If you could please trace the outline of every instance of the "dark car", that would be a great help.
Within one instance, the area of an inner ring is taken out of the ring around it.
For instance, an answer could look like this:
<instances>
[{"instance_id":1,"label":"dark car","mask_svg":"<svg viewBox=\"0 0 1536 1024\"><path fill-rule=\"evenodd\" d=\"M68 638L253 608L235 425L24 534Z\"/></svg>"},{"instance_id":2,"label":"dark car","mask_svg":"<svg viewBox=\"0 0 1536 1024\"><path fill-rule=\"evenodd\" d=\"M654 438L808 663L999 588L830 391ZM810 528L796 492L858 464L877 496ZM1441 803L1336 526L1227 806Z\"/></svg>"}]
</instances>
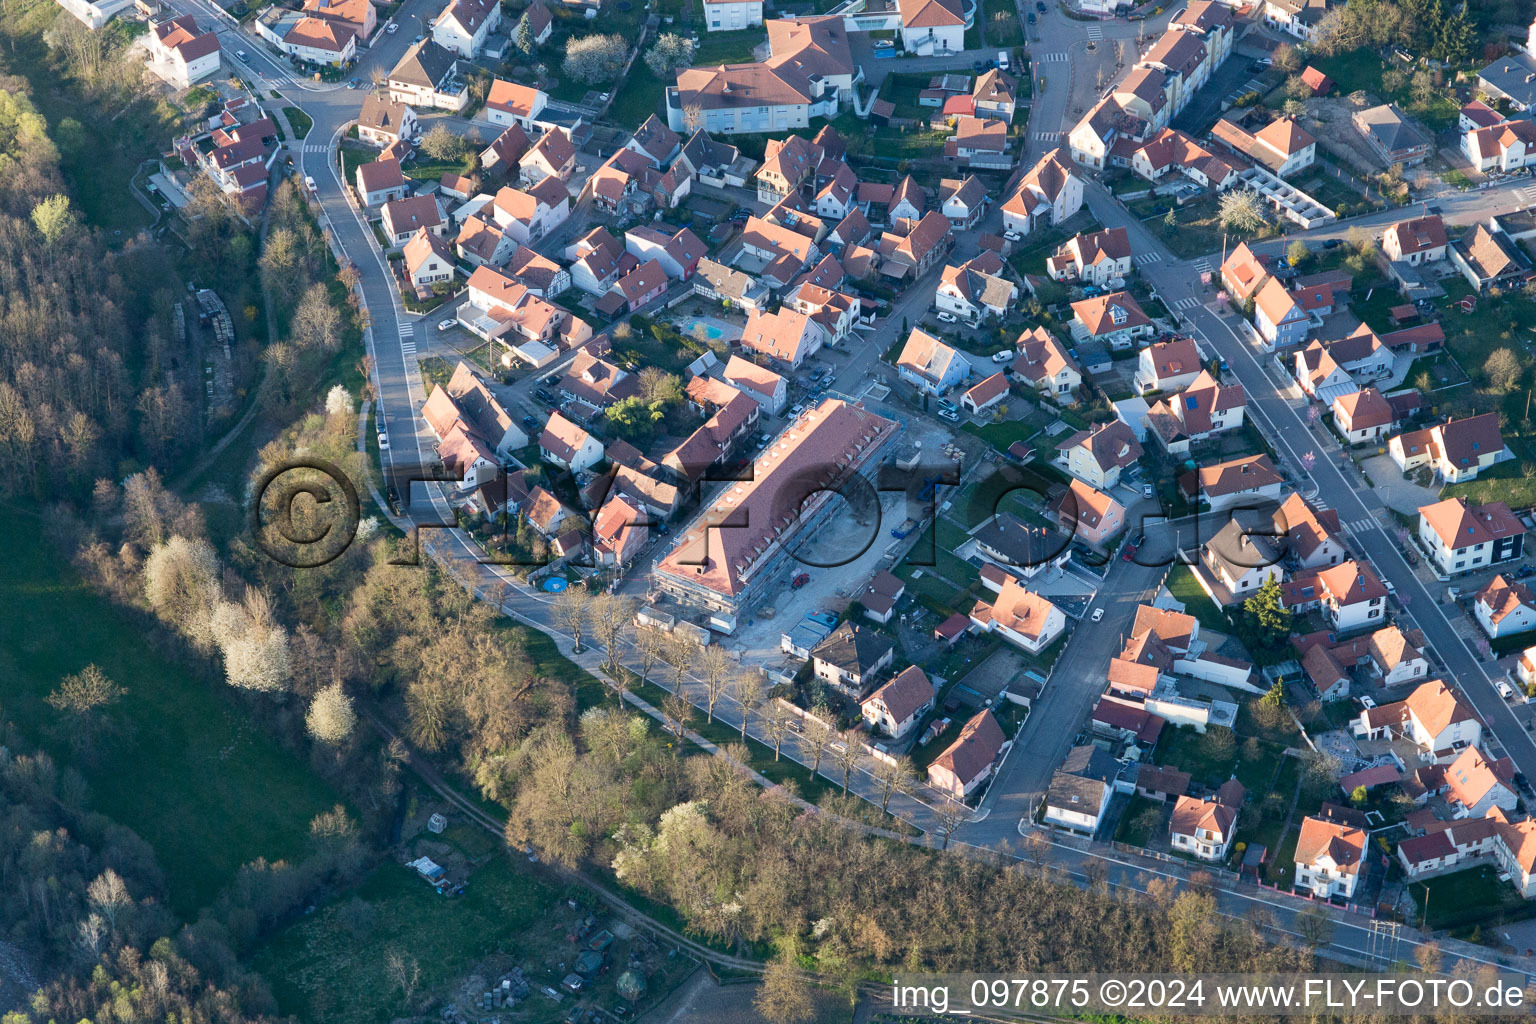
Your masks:
<instances>
[{"instance_id":1,"label":"dark car","mask_svg":"<svg viewBox=\"0 0 1536 1024\"><path fill-rule=\"evenodd\" d=\"M1337 238L1332 238L1325 240L1322 244L1324 249L1331 249L1336 248L1342 244L1344 240Z\"/></svg>"},{"instance_id":2,"label":"dark car","mask_svg":"<svg viewBox=\"0 0 1536 1024\"><path fill-rule=\"evenodd\" d=\"M986 61L974 61L972 67L973 67L973 71L979 74L988 70L987 63Z\"/></svg>"},{"instance_id":3,"label":"dark car","mask_svg":"<svg viewBox=\"0 0 1536 1024\"><path fill-rule=\"evenodd\" d=\"M1036 0L1036 10L1042 14L1047 12L1047 7L1043 0Z\"/></svg>"},{"instance_id":4,"label":"dark car","mask_svg":"<svg viewBox=\"0 0 1536 1024\"><path fill-rule=\"evenodd\" d=\"M528 430L534 429L537 425L538 421L531 415L524 415L521 421L524 428Z\"/></svg>"},{"instance_id":5,"label":"dark car","mask_svg":"<svg viewBox=\"0 0 1536 1024\"><path fill-rule=\"evenodd\" d=\"M1128 562L1133 559L1137 551L1136 545L1132 544L1127 544L1122 553L1122 560Z\"/></svg>"},{"instance_id":6,"label":"dark car","mask_svg":"<svg viewBox=\"0 0 1536 1024\"><path fill-rule=\"evenodd\" d=\"M1529 565L1523 565L1514 574L1517 579L1525 579L1536 573L1536 567Z\"/></svg>"},{"instance_id":7,"label":"dark car","mask_svg":"<svg viewBox=\"0 0 1536 1024\"><path fill-rule=\"evenodd\" d=\"M557 404L554 396L547 390L543 388L539 388L534 391L534 396L540 401L550 405Z\"/></svg>"},{"instance_id":8,"label":"dark car","mask_svg":"<svg viewBox=\"0 0 1536 1024\"><path fill-rule=\"evenodd\" d=\"M1029 12L1027 15L1027 20L1029 24L1035 24L1037 20L1037 15L1033 12Z\"/></svg>"},{"instance_id":9,"label":"dark car","mask_svg":"<svg viewBox=\"0 0 1536 1024\"><path fill-rule=\"evenodd\" d=\"M804 586L810 582L809 574L805 573L801 573L794 577L791 584L793 589L798 589Z\"/></svg>"}]
</instances>

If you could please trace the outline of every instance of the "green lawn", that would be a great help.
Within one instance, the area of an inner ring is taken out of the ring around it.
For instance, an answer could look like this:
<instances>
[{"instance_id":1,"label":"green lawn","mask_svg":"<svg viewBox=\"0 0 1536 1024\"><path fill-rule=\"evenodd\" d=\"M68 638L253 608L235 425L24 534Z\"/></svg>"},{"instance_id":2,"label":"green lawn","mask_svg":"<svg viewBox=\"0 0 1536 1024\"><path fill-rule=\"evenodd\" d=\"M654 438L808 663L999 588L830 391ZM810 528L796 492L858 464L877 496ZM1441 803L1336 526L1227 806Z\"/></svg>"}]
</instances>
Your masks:
<instances>
[{"instance_id":1,"label":"green lawn","mask_svg":"<svg viewBox=\"0 0 1536 1024\"><path fill-rule=\"evenodd\" d=\"M1154 836L1151 830L1143 827L1142 817L1149 810L1161 810L1164 804L1160 801L1155 801L1142 796L1133 794L1119 821L1113 839L1119 842L1138 847L1146 847Z\"/></svg>"},{"instance_id":2,"label":"green lawn","mask_svg":"<svg viewBox=\"0 0 1536 1024\"><path fill-rule=\"evenodd\" d=\"M364 929L350 919L358 912L351 899L336 900L278 933L255 957L255 966L270 982L282 1011L312 1021L364 1024L390 1020L400 1014L400 991L388 975L385 951L398 950L420 963L420 987L427 990L449 982L485 955L502 951L516 956L545 921L559 893L507 857L497 857L473 873L467 892L456 898L441 897L404 866L390 862L380 867L353 895L371 911L371 927ZM536 995L527 1005L536 1011L556 1005Z\"/></svg>"},{"instance_id":3,"label":"green lawn","mask_svg":"<svg viewBox=\"0 0 1536 1024\"><path fill-rule=\"evenodd\" d=\"M284 114L298 139L306 138L313 126L313 119L301 109L296 107L289 107L284 109Z\"/></svg>"},{"instance_id":4,"label":"green lawn","mask_svg":"<svg viewBox=\"0 0 1536 1024\"><path fill-rule=\"evenodd\" d=\"M1171 226L1166 223L1166 215L1152 215L1152 207L1159 205L1167 206L1169 201L1164 197L1152 197L1130 204L1140 217L1151 217L1143 221L1144 225L1180 257L1189 258L1219 250L1223 243L1223 231L1218 218L1218 201L1214 196L1204 195L1197 199L1172 209L1177 223ZM1274 233L1276 229L1274 225L1268 225L1259 237ZM1240 238L1232 237L1233 245Z\"/></svg>"},{"instance_id":5,"label":"green lawn","mask_svg":"<svg viewBox=\"0 0 1536 1024\"><path fill-rule=\"evenodd\" d=\"M709 66L724 63L747 63L753 61L753 49L767 40L766 32L761 26L738 31L703 33L694 53L694 66Z\"/></svg>"},{"instance_id":6,"label":"green lawn","mask_svg":"<svg viewBox=\"0 0 1536 1024\"><path fill-rule=\"evenodd\" d=\"M10 556L0 568L0 602L8 611L0 620L0 649L3 653L5 713L29 736L64 760L72 759L58 714L43 701L63 677L95 662L127 692L113 716L123 726L120 738L106 746L92 764L78 764L91 788L93 804L138 833L153 846L165 871L173 908L187 920L212 901L240 865L262 856L272 860L298 855L306 846L310 819L338 802L338 795L309 770L305 762L269 739L224 685L199 679L186 666L163 659L145 639L151 625L139 614L118 607L94 593L48 545L37 541L38 522L8 511L0 517Z\"/></svg>"},{"instance_id":7,"label":"green lawn","mask_svg":"<svg viewBox=\"0 0 1536 1024\"><path fill-rule=\"evenodd\" d=\"M631 130L636 129L654 114L660 114L666 87L671 83L671 75L665 83L653 73L642 58L636 60L627 79L619 86L608 114L610 119Z\"/></svg>"},{"instance_id":8,"label":"green lawn","mask_svg":"<svg viewBox=\"0 0 1536 1024\"><path fill-rule=\"evenodd\" d=\"M1186 612L1194 616L1204 627L1221 631L1231 630L1230 626L1220 609L1199 585L1188 566L1180 564L1174 567L1169 574L1167 585L1171 594L1185 605Z\"/></svg>"},{"instance_id":9,"label":"green lawn","mask_svg":"<svg viewBox=\"0 0 1536 1024\"><path fill-rule=\"evenodd\" d=\"M1231 754L1222 757L1214 748L1215 726L1203 735L1191 727L1164 728L1158 743L1156 754L1156 764L1177 768L1190 774L1193 781L1215 787L1229 780L1238 761L1240 747L1235 745Z\"/></svg>"},{"instance_id":10,"label":"green lawn","mask_svg":"<svg viewBox=\"0 0 1536 1024\"><path fill-rule=\"evenodd\" d=\"M1426 898L1428 902L1427 924L1432 929L1451 928L1481 922L1509 921L1506 913L1524 908L1525 902L1513 886L1500 880L1494 867L1485 865L1431 879L1424 883L1412 883L1409 887L1419 914L1419 919L1409 923L1419 924L1424 918Z\"/></svg>"},{"instance_id":11,"label":"green lawn","mask_svg":"<svg viewBox=\"0 0 1536 1024\"><path fill-rule=\"evenodd\" d=\"M978 424L968 421L961 428L980 437L997 450L1006 453L1009 447L1016 441L1028 441L1040 433L1041 426L1032 417L1020 420L1007 420L992 423Z\"/></svg>"}]
</instances>

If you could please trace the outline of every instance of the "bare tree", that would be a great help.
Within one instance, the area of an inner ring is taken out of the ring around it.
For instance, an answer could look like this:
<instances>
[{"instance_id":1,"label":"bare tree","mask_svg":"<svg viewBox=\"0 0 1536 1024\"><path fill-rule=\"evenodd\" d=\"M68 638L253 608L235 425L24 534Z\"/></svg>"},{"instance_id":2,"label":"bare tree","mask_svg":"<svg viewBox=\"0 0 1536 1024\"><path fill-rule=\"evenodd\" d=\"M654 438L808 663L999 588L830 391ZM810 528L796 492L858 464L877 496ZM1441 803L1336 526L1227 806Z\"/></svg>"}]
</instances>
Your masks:
<instances>
[{"instance_id":1,"label":"bare tree","mask_svg":"<svg viewBox=\"0 0 1536 1024\"><path fill-rule=\"evenodd\" d=\"M773 746L775 761L779 761L782 744L792 730L792 725L795 715L781 700L774 699L767 702L764 718L765 731Z\"/></svg>"},{"instance_id":2,"label":"bare tree","mask_svg":"<svg viewBox=\"0 0 1536 1024\"><path fill-rule=\"evenodd\" d=\"M915 781L915 775L909 760L904 755L887 758L877 758L873 776L881 794L881 812L886 814L891 797L898 792L907 792Z\"/></svg>"},{"instance_id":3,"label":"bare tree","mask_svg":"<svg viewBox=\"0 0 1536 1024\"><path fill-rule=\"evenodd\" d=\"M736 666L725 650L717 644L711 644L704 648L697 660L697 669L705 687L707 721L713 724L713 712L717 702L725 693L731 681Z\"/></svg>"},{"instance_id":4,"label":"bare tree","mask_svg":"<svg viewBox=\"0 0 1536 1024\"><path fill-rule=\"evenodd\" d=\"M619 664L619 653L625 636L631 627L637 602L631 597L614 594L602 593L592 599L589 609L589 618L594 638L603 649L607 657L606 668L617 680L622 674ZM622 681L620 681L620 699L622 704Z\"/></svg>"},{"instance_id":5,"label":"bare tree","mask_svg":"<svg viewBox=\"0 0 1536 1024\"><path fill-rule=\"evenodd\" d=\"M690 635L679 632L670 633L665 656L674 669L674 691L680 691L689 665L701 655L702 645Z\"/></svg>"},{"instance_id":6,"label":"bare tree","mask_svg":"<svg viewBox=\"0 0 1536 1024\"><path fill-rule=\"evenodd\" d=\"M962 803L947 795L943 802L935 806L936 831L942 838L942 849L947 850L951 837L958 828L969 816L969 809Z\"/></svg>"},{"instance_id":7,"label":"bare tree","mask_svg":"<svg viewBox=\"0 0 1536 1024\"><path fill-rule=\"evenodd\" d=\"M672 692L664 699L662 708L666 721L666 726L676 741L675 754L679 754L685 739L688 722L693 710L692 704L679 692Z\"/></svg>"},{"instance_id":8,"label":"bare tree","mask_svg":"<svg viewBox=\"0 0 1536 1024\"><path fill-rule=\"evenodd\" d=\"M844 730L839 739L840 746L835 746L833 752L835 761L842 774L842 788L844 795L848 793L851 774L857 766L860 755L861 743L857 729Z\"/></svg>"},{"instance_id":9,"label":"bare tree","mask_svg":"<svg viewBox=\"0 0 1536 1024\"><path fill-rule=\"evenodd\" d=\"M397 948L392 948L386 952L385 967L393 988L399 989L405 1002L410 1002L420 980L420 966L416 958L405 955Z\"/></svg>"},{"instance_id":10,"label":"bare tree","mask_svg":"<svg viewBox=\"0 0 1536 1024\"><path fill-rule=\"evenodd\" d=\"M120 699L127 691L110 680L98 666L93 663L86 666L81 672L65 677L57 688L46 699L49 705L67 716L69 739L78 749L89 750L93 745L102 713Z\"/></svg>"},{"instance_id":11,"label":"bare tree","mask_svg":"<svg viewBox=\"0 0 1536 1024\"><path fill-rule=\"evenodd\" d=\"M765 701L767 691L761 670L754 668L740 671L732 678L730 686L731 695L742 709L741 735L745 742L749 719Z\"/></svg>"},{"instance_id":12,"label":"bare tree","mask_svg":"<svg viewBox=\"0 0 1536 1024\"><path fill-rule=\"evenodd\" d=\"M653 626L645 626L637 629L634 644L635 653L640 663L641 683L648 683L651 670L663 660L669 644L668 634Z\"/></svg>"},{"instance_id":13,"label":"bare tree","mask_svg":"<svg viewBox=\"0 0 1536 1024\"><path fill-rule=\"evenodd\" d=\"M1334 923L1328 914L1321 906L1314 904L1303 909L1294 916L1293 922L1309 948L1314 951L1330 943L1334 930Z\"/></svg>"},{"instance_id":14,"label":"bare tree","mask_svg":"<svg viewBox=\"0 0 1536 1024\"><path fill-rule=\"evenodd\" d=\"M826 720L821 715L831 715L831 711L817 704L816 708L811 708L811 717L805 718L805 744L811 752L811 776L822 770L822 758L826 758L826 747L833 745L833 726L826 725Z\"/></svg>"},{"instance_id":15,"label":"bare tree","mask_svg":"<svg viewBox=\"0 0 1536 1024\"><path fill-rule=\"evenodd\" d=\"M568 588L556 595L552 602L552 610L556 621L573 640L575 653L579 653L583 650L582 641L588 618L588 610L592 596L583 588Z\"/></svg>"}]
</instances>

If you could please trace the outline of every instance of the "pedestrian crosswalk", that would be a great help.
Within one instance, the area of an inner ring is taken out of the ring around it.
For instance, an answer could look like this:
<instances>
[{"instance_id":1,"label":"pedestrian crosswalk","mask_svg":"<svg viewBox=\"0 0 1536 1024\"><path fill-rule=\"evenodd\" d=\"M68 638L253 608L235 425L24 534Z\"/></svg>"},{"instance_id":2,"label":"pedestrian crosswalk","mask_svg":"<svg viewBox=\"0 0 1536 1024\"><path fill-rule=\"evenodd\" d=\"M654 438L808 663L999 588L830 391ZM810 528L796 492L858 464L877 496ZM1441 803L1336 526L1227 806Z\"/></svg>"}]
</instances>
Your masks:
<instances>
[{"instance_id":1,"label":"pedestrian crosswalk","mask_svg":"<svg viewBox=\"0 0 1536 1024\"><path fill-rule=\"evenodd\" d=\"M1090 24L1086 30L1086 36L1088 40L1096 42L1103 40L1103 32L1101 27L1097 24Z\"/></svg>"},{"instance_id":2,"label":"pedestrian crosswalk","mask_svg":"<svg viewBox=\"0 0 1536 1024\"><path fill-rule=\"evenodd\" d=\"M1191 296L1172 301L1172 305L1175 310L1189 310L1201 304L1199 299Z\"/></svg>"},{"instance_id":3,"label":"pedestrian crosswalk","mask_svg":"<svg viewBox=\"0 0 1536 1024\"><path fill-rule=\"evenodd\" d=\"M1196 271L1202 273L1207 273L1213 271L1213 265L1211 257L1207 256L1198 259L1194 262L1193 266Z\"/></svg>"},{"instance_id":4,"label":"pedestrian crosswalk","mask_svg":"<svg viewBox=\"0 0 1536 1024\"><path fill-rule=\"evenodd\" d=\"M1373 518L1366 518L1348 521L1340 520L1340 525L1343 530L1351 535L1355 535L1372 530L1377 529L1379 525Z\"/></svg>"},{"instance_id":5,"label":"pedestrian crosswalk","mask_svg":"<svg viewBox=\"0 0 1536 1024\"><path fill-rule=\"evenodd\" d=\"M1051 52L1039 55L1037 60L1042 63L1063 63L1068 61L1068 54L1064 52Z\"/></svg>"},{"instance_id":6,"label":"pedestrian crosswalk","mask_svg":"<svg viewBox=\"0 0 1536 1024\"><path fill-rule=\"evenodd\" d=\"M1138 266L1143 266L1158 262L1162 259L1161 254L1154 251L1150 251L1134 255L1133 262Z\"/></svg>"},{"instance_id":7,"label":"pedestrian crosswalk","mask_svg":"<svg viewBox=\"0 0 1536 1024\"><path fill-rule=\"evenodd\" d=\"M1060 140L1062 133L1058 132L1040 131L1033 134L1034 140L1046 142L1055 142Z\"/></svg>"},{"instance_id":8,"label":"pedestrian crosswalk","mask_svg":"<svg viewBox=\"0 0 1536 1024\"><path fill-rule=\"evenodd\" d=\"M1515 194L1521 203L1526 206L1536 205L1536 185L1532 185L1517 189Z\"/></svg>"},{"instance_id":9,"label":"pedestrian crosswalk","mask_svg":"<svg viewBox=\"0 0 1536 1024\"><path fill-rule=\"evenodd\" d=\"M307 153L322 154L326 152L328 148L326 145L317 143L306 143L303 147L303 152Z\"/></svg>"},{"instance_id":10,"label":"pedestrian crosswalk","mask_svg":"<svg viewBox=\"0 0 1536 1024\"><path fill-rule=\"evenodd\" d=\"M416 356L415 325L401 325L400 330L401 347L402 353L407 360L414 360Z\"/></svg>"}]
</instances>

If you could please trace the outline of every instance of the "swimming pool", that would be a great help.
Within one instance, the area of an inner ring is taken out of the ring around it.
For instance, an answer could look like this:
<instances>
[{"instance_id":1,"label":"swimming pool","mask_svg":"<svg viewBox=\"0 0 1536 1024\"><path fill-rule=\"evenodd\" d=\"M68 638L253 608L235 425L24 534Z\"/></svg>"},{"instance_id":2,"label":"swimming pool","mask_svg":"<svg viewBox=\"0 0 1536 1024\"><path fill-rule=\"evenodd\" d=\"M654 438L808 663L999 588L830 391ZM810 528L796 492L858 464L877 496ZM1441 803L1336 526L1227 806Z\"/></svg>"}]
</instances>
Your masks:
<instances>
[{"instance_id":1,"label":"swimming pool","mask_svg":"<svg viewBox=\"0 0 1536 1024\"><path fill-rule=\"evenodd\" d=\"M692 337L702 337L707 341L733 340L740 337L742 333L741 329L714 318L702 316L691 316L680 321L678 326L683 333Z\"/></svg>"}]
</instances>

